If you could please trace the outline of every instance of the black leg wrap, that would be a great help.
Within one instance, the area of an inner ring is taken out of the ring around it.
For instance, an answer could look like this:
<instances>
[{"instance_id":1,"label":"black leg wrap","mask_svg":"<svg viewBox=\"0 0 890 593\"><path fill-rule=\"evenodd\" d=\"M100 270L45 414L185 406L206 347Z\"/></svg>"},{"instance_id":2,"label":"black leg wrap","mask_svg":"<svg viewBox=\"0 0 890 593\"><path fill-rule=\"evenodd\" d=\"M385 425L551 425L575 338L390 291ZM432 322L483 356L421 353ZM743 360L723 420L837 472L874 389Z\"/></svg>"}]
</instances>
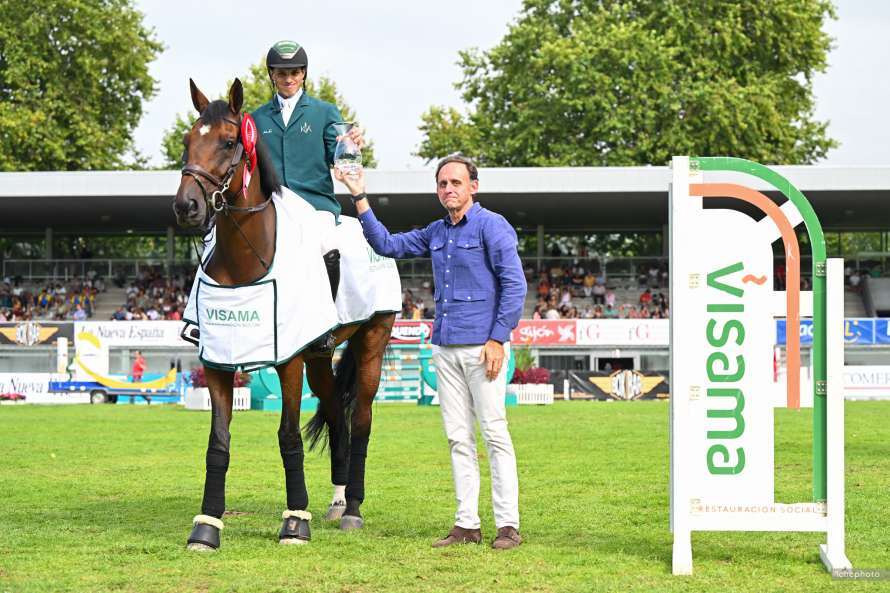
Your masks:
<instances>
[{"instance_id":1,"label":"black leg wrap","mask_svg":"<svg viewBox=\"0 0 890 593\"><path fill-rule=\"evenodd\" d=\"M347 437L345 427L340 427L330 432L331 483L334 485L346 485L348 482L348 448Z\"/></svg>"},{"instance_id":2,"label":"black leg wrap","mask_svg":"<svg viewBox=\"0 0 890 593\"><path fill-rule=\"evenodd\" d=\"M349 502L355 500L359 505L363 502L365 493L364 490L365 464L369 440L369 436L353 436L350 448L350 452L348 472L349 477L346 488L347 510L347 514L350 514L348 510Z\"/></svg>"},{"instance_id":3,"label":"black leg wrap","mask_svg":"<svg viewBox=\"0 0 890 593\"><path fill-rule=\"evenodd\" d=\"M308 494L305 482L304 469L304 455L301 441L299 449L295 450L285 451L281 452L285 473L285 477L287 497L287 508L293 510L305 510L308 506Z\"/></svg>"},{"instance_id":4,"label":"black leg wrap","mask_svg":"<svg viewBox=\"0 0 890 593\"><path fill-rule=\"evenodd\" d=\"M340 254L339 250L335 249L326 253L323 257L327 271L331 288L332 298L336 300L340 278Z\"/></svg>"},{"instance_id":5,"label":"black leg wrap","mask_svg":"<svg viewBox=\"0 0 890 593\"><path fill-rule=\"evenodd\" d=\"M346 507L344 512L344 516L348 515L351 516L362 517L360 510L360 506L362 501L350 498L348 498L346 502Z\"/></svg>"},{"instance_id":6,"label":"black leg wrap","mask_svg":"<svg viewBox=\"0 0 890 593\"><path fill-rule=\"evenodd\" d=\"M206 456L206 473L204 493L202 505L202 514L218 518L222 518L225 511L225 482L230 457L228 452L212 449L208 449Z\"/></svg>"},{"instance_id":7,"label":"black leg wrap","mask_svg":"<svg viewBox=\"0 0 890 593\"><path fill-rule=\"evenodd\" d=\"M187 542L189 544L202 544L214 549L220 548L220 530L216 527L211 525L198 523L193 528Z\"/></svg>"}]
</instances>

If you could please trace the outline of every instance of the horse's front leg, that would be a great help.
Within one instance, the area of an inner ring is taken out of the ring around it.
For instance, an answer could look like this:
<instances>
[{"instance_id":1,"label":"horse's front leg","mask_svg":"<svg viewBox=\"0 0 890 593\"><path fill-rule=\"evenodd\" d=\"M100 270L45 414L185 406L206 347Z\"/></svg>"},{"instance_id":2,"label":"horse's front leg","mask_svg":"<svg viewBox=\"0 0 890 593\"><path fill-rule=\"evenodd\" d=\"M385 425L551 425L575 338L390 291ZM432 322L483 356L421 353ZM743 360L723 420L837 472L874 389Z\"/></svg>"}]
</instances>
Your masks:
<instances>
[{"instance_id":1,"label":"horse's front leg","mask_svg":"<svg viewBox=\"0 0 890 593\"><path fill-rule=\"evenodd\" d=\"M282 413L278 434L280 451L284 467L287 502L287 507L283 514L283 522L278 541L282 544L304 544L309 542L311 537L310 530L311 515L308 511L308 494L305 482L304 469L304 451L300 427L300 407L302 394L303 372L303 358L298 356L285 363L276 367L282 388Z\"/></svg>"},{"instance_id":2,"label":"horse's front leg","mask_svg":"<svg viewBox=\"0 0 890 593\"><path fill-rule=\"evenodd\" d=\"M190 550L205 551L218 549L220 545L220 532L223 527L222 517L225 511L225 482L230 456L230 424L232 416L233 398L233 373L205 367L205 372L212 405L210 434L206 457L206 475L201 514L193 519L194 526L187 543Z\"/></svg>"}]
</instances>

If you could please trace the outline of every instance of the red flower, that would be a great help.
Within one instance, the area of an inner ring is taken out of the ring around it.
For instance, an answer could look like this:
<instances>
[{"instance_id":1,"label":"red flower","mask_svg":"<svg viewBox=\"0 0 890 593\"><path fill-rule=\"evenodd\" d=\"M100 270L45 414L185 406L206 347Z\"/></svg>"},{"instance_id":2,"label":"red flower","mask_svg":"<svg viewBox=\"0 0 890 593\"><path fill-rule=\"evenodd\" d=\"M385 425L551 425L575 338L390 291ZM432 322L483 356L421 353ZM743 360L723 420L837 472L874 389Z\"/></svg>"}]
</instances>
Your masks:
<instances>
[{"instance_id":1,"label":"red flower","mask_svg":"<svg viewBox=\"0 0 890 593\"><path fill-rule=\"evenodd\" d=\"M548 369L540 367L532 367L523 372L519 369L515 369L512 381L513 384L545 384L550 383L550 372Z\"/></svg>"},{"instance_id":2,"label":"red flower","mask_svg":"<svg viewBox=\"0 0 890 593\"><path fill-rule=\"evenodd\" d=\"M192 369L189 375L189 383L193 388L208 387L204 367L197 367ZM234 376L234 388L246 387L250 384L252 377L250 374L237 371Z\"/></svg>"}]
</instances>

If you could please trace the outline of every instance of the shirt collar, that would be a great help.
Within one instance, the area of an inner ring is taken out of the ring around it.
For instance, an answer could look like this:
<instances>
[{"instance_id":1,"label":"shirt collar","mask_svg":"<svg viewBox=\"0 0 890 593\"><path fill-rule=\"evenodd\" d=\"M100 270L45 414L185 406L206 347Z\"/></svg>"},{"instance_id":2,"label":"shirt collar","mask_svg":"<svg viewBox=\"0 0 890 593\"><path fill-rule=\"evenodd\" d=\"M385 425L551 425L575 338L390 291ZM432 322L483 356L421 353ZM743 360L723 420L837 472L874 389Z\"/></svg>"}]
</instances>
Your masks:
<instances>
[{"instance_id":1,"label":"shirt collar","mask_svg":"<svg viewBox=\"0 0 890 593\"><path fill-rule=\"evenodd\" d=\"M286 99L276 92L276 96L278 100L278 105L283 109L286 105L292 108L296 106L302 96L304 91L302 86L295 95L290 98Z\"/></svg>"},{"instance_id":2,"label":"shirt collar","mask_svg":"<svg viewBox=\"0 0 890 593\"><path fill-rule=\"evenodd\" d=\"M461 224L462 222L467 221L468 222L470 218L474 217L481 210L481 206L478 202L474 202L470 209L466 212L461 220L456 224ZM457 226L451 223L450 215L446 213L444 217L445 221L452 226Z\"/></svg>"}]
</instances>

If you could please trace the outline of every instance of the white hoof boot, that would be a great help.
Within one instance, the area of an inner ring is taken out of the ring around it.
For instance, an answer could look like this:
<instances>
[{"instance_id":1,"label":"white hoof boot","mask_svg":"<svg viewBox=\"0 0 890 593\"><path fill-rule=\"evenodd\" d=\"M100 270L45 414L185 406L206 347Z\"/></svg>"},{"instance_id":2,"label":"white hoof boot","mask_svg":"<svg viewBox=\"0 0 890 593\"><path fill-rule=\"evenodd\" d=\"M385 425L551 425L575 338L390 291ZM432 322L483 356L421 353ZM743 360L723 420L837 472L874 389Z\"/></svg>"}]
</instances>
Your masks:
<instances>
[{"instance_id":1,"label":"white hoof boot","mask_svg":"<svg viewBox=\"0 0 890 593\"><path fill-rule=\"evenodd\" d=\"M216 552L218 548L214 548L205 544L199 543L190 543L186 546L189 551L204 552Z\"/></svg>"}]
</instances>

